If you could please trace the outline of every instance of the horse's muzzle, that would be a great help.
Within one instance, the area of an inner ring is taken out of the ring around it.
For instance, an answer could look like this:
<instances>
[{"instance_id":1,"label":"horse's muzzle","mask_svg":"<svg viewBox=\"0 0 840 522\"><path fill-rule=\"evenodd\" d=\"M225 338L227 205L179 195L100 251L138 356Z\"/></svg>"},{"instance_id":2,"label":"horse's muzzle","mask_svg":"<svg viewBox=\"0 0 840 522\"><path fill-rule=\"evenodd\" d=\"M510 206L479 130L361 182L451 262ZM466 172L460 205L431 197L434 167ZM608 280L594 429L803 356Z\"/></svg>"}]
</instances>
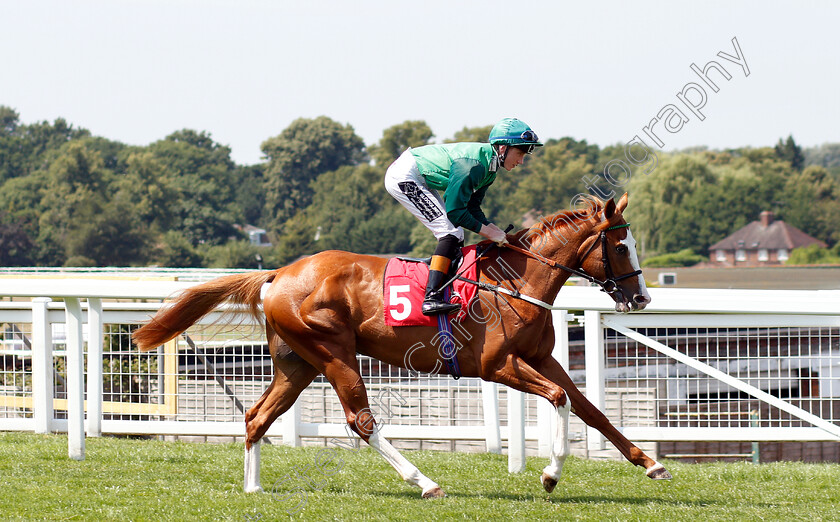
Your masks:
<instances>
[{"instance_id":1,"label":"horse's muzzle","mask_svg":"<svg viewBox=\"0 0 840 522\"><path fill-rule=\"evenodd\" d=\"M634 294L633 299L627 299L621 294L622 299L615 299L615 295L613 295L616 304L615 309L617 312L624 313L642 310L650 303L651 299L647 296L643 294Z\"/></svg>"},{"instance_id":2,"label":"horse's muzzle","mask_svg":"<svg viewBox=\"0 0 840 522\"><path fill-rule=\"evenodd\" d=\"M637 311L645 308L649 304L651 300L649 296L642 294L636 293L638 294L634 294L633 299L630 305L631 310Z\"/></svg>"}]
</instances>

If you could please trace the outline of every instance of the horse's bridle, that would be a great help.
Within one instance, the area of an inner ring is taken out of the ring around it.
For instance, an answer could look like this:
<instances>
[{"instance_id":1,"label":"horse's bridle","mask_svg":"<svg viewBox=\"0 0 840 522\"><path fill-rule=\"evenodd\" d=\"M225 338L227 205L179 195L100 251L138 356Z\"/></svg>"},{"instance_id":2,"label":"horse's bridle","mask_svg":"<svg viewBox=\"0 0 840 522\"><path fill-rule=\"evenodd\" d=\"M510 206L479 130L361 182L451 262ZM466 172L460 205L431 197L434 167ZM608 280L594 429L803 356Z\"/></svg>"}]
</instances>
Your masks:
<instances>
[{"instance_id":1,"label":"horse's bridle","mask_svg":"<svg viewBox=\"0 0 840 522\"><path fill-rule=\"evenodd\" d=\"M628 278L640 275L642 271L638 270L618 276L614 276L607 252L607 243L606 232L611 230L629 227L629 223L611 226L601 231L599 240L602 247L602 261L605 272L605 279L601 280L586 272L583 268L577 269L569 267L529 250L506 243L503 246L538 260L554 268L559 268L585 279L599 286L601 290L609 294L615 301L617 296L623 298L627 301L630 301L620 288L618 282ZM580 260L581 266L599 242L594 240L592 244Z\"/></svg>"}]
</instances>

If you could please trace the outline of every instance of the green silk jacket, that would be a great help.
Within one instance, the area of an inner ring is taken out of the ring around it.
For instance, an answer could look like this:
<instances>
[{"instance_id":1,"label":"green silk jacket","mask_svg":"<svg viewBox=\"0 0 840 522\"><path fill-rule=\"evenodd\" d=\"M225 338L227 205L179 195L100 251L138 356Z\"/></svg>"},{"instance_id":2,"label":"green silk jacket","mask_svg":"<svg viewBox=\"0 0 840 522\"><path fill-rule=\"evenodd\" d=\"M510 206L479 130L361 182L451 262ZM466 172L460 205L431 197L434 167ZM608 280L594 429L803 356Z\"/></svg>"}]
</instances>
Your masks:
<instances>
[{"instance_id":1,"label":"green silk jacket","mask_svg":"<svg viewBox=\"0 0 840 522\"><path fill-rule=\"evenodd\" d=\"M490 223L479 206L484 198L487 188L495 181L498 162L495 152L489 143L451 143L453 144L429 145L411 149L419 170L429 187L436 190L442 190L447 218L456 226L460 226L477 233L482 226Z\"/></svg>"}]
</instances>

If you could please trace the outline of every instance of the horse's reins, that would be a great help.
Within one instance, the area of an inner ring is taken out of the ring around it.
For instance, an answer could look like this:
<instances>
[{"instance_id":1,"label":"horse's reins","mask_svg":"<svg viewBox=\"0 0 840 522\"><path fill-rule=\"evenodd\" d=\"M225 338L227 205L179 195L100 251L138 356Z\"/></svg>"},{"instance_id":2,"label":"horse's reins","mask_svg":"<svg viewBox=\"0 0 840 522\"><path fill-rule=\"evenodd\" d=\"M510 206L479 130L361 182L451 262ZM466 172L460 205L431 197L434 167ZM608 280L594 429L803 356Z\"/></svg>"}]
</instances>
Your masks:
<instances>
[{"instance_id":1,"label":"horse's reins","mask_svg":"<svg viewBox=\"0 0 840 522\"><path fill-rule=\"evenodd\" d=\"M482 249L477 251L475 258L470 264L458 268L455 275L439 287L442 289L446 288L457 279L468 280L461 277L473 264L477 263L480 258L484 256L487 252L495 243L491 242ZM506 233L513 229L514 225L510 224L504 231Z\"/></svg>"},{"instance_id":2,"label":"horse's reins","mask_svg":"<svg viewBox=\"0 0 840 522\"><path fill-rule=\"evenodd\" d=\"M626 298L618 285L618 281L642 274L641 270L636 270L630 273L614 277L607 252L606 231L630 226L627 223L606 228L600 232L600 241L602 248L602 260L605 271L605 280L600 280L586 272L583 268L577 269L567 266L526 249L506 243L500 245L537 260L553 268L560 268L600 286L601 290L614 297L616 293ZM517 290L509 290L501 286L472 280L462 275L470 266L478 261L495 243L491 242L478 252L473 262L459 270L442 288L445 288L456 279L475 285L479 288L499 294L504 294L530 303L548 310L553 309L552 305L538 299L522 294ZM448 370L456 380L460 378L461 374L457 361L453 342L444 352L443 358ZM446 328L448 321L446 317L442 315L438 317L439 328L444 336L452 336L451 332ZM580 260L581 265L595 248L598 241L594 241ZM505 232L509 231L513 226L509 226Z\"/></svg>"},{"instance_id":3,"label":"horse's reins","mask_svg":"<svg viewBox=\"0 0 840 522\"><path fill-rule=\"evenodd\" d=\"M625 297L617 283L628 278L640 275L642 271L638 270L619 276L614 276L607 252L606 232L615 229L629 227L629 223L608 227L600 232L600 241L602 248L602 261L605 272L605 279L601 280L588 273L582 268L578 269L567 266L526 249L505 242L500 247L508 248L522 254L537 260L553 268L559 268L597 285L605 292L612 296L618 293ZM482 289L508 295L550 310L551 305L540 300L520 294L517 290L512 291L500 286L471 280L463 277L459 274L457 278L477 286ZM594 240L592 244L580 260L581 264L591 254L598 242Z\"/></svg>"}]
</instances>

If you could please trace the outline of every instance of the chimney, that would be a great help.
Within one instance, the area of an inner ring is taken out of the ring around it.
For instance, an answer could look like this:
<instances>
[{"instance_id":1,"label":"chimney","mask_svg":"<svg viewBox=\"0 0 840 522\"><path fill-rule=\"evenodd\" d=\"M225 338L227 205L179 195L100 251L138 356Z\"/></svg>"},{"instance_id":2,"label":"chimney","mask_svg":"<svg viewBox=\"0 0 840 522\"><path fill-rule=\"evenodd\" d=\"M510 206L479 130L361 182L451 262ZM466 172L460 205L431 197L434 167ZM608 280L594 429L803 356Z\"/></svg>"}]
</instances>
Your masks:
<instances>
[{"instance_id":1,"label":"chimney","mask_svg":"<svg viewBox=\"0 0 840 522\"><path fill-rule=\"evenodd\" d=\"M773 222L774 218L774 213L771 211L764 211L760 213L760 219L762 227L767 227Z\"/></svg>"}]
</instances>

